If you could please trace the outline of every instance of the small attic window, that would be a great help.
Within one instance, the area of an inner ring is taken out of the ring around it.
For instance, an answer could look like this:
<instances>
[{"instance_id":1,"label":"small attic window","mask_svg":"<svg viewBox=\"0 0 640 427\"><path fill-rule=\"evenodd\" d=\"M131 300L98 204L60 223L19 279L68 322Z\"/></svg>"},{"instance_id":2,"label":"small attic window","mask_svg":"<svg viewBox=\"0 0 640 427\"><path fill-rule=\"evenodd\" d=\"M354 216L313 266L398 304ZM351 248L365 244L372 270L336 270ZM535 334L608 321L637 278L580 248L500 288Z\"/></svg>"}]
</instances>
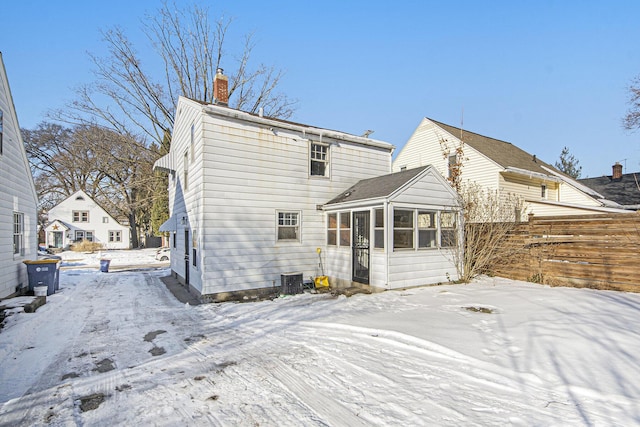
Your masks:
<instances>
[{"instance_id":1,"label":"small attic window","mask_svg":"<svg viewBox=\"0 0 640 427\"><path fill-rule=\"evenodd\" d=\"M79 195L80 196L77 196L75 200L79 200L83 201L85 200L83 196Z\"/></svg>"}]
</instances>

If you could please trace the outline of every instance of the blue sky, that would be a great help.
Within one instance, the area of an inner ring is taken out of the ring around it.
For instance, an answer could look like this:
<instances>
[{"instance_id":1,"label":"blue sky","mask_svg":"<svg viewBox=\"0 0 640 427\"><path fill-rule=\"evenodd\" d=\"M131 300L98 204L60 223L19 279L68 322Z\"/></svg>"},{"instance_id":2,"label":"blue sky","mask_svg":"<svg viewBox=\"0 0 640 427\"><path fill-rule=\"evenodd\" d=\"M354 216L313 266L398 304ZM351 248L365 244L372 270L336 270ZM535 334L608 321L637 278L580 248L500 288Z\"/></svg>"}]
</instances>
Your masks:
<instances>
[{"instance_id":1,"label":"blue sky","mask_svg":"<svg viewBox=\"0 0 640 427\"><path fill-rule=\"evenodd\" d=\"M199 2L208 6L213 17L233 17L230 48L244 33L255 32L254 60L286 71L280 90L299 101L293 120L308 124L358 134L370 128L376 132L370 137L392 143L400 150L424 116L488 136L508 141L552 164L557 161L564 145L579 159L583 177L611 174L611 167L617 160L626 166L625 172L640 172L640 130L632 134L622 129L621 120L627 110L628 86L640 72L640 1L406 1L235 1ZM140 31L140 21L161 6L161 0L53 1L11 1L3 5L0 15L0 44L21 126L30 129L45 119L46 110L58 108L73 99L73 88L93 80L88 52L105 55L100 32L117 25L124 29L142 53L149 50L148 42Z\"/></svg>"}]
</instances>

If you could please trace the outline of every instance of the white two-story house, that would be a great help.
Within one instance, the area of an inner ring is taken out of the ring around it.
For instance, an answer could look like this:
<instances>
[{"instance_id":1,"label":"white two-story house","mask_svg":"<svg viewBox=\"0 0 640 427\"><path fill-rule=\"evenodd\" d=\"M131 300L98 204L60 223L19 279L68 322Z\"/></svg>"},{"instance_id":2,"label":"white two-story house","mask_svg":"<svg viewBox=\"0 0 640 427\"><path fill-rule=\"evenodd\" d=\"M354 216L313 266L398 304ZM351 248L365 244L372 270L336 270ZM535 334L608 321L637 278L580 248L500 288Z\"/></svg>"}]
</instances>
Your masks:
<instances>
[{"instance_id":1,"label":"white two-story house","mask_svg":"<svg viewBox=\"0 0 640 427\"><path fill-rule=\"evenodd\" d=\"M28 287L27 269L23 262L37 259L37 195L24 146L3 60L0 52L0 299L18 293Z\"/></svg>"},{"instance_id":2,"label":"white two-story house","mask_svg":"<svg viewBox=\"0 0 640 427\"><path fill-rule=\"evenodd\" d=\"M130 249L130 230L128 226L121 224L108 213L89 196L84 191L79 190L48 211L48 222L45 228L46 247L50 248L67 249L74 243L85 241L100 243L104 249Z\"/></svg>"},{"instance_id":3,"label":"white two-story house","mask_svg":"<svg viewBox=\"0 0 640 427\"><path fill-rule=\"evenodd\" d=\"M178 103L170 151L153 166L168 172L170 218L160 229L170 232L171 273L205 301L219 301L275 292L280 286L283 275L298 273L307 278L325 274L332 285L350 286L355 283L382 289L440 282L457 277L453 243L440 241L440 211L445 224L457 227L459 208L459 202L447 183L434 170L422 168L409 174L390 175L393 146L388 143L345 133L251 114L228 108L226 92L218 86L214 89L218 104L205 104L181 97ZM419 228L432 227L436 240L428 247L419 247ZM368 197L358 197L372 187L378 189ZM380 179L377 183L361 183L370 178ZM388 254L396 254L395 260L387 261ZM430 268L437 264L437 273L431 274ZM356 185L348 196L344 191ZM428 222L425 212L432 214Z\"/></svg>"}]
</instances>

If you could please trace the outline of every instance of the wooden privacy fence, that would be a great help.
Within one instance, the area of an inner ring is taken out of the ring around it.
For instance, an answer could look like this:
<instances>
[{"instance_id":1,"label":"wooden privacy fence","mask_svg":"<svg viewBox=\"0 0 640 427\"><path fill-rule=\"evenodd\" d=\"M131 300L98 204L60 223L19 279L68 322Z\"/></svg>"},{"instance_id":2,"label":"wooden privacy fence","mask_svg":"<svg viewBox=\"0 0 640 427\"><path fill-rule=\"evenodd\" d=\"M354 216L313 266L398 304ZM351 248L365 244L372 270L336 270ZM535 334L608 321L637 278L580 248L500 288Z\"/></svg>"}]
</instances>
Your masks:
<instances>
[{"instance_id":1,"label":"wooden privacy fence","mask_svg":"<svg viewBox=\"0 0 640 427\"><path fill-rule=\"evenodd\" d=\"M520 280L524 280L556 286L568 286L640 292L640 213L635 213L574 216L540 217L530 216L529 221L515 226L504 241L499 251L500 255L489 269L494 275Z\"/></svg>"}]
</instances>

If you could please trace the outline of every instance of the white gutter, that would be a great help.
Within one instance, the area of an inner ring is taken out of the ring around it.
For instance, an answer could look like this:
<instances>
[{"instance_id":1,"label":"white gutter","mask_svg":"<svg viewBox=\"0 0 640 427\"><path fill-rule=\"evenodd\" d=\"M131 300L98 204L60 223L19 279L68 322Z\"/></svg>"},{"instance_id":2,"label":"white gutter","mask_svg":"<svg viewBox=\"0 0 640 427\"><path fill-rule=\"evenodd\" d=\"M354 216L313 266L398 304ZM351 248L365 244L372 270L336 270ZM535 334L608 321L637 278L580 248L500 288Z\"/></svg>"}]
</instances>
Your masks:
<instances>
[{"instance_id":1,"label":"white gutter","mask_svg":"<svg viewBox=\"0 0 640 427\"><path fill-rule=\"evenodd\" d=\"M311 134L320 137L329 137L335 139L359 143L360 144L393 151L395 147L391 144L386 142L363 137L337 131L305 126L288 122L284 122L254 115L246 112L213 105L207 105L202 108L204 113L251 122L272 128L279 129L284 129L302 133L303 137L307 134Z\"/></svg>"},{"instance_id":2,"label":"white gutter","mask_svg":"<svg viewBox=\"0 0 640 427\"><path fill-rule=\"evenodd\" d=\"M541 173L513 167L506 167L504 172L516 174L524 176L531 178L535 177L546 181L557 182L561 182L561 179L555 176L548 175Z\"/></svg>"}]
</instances>

